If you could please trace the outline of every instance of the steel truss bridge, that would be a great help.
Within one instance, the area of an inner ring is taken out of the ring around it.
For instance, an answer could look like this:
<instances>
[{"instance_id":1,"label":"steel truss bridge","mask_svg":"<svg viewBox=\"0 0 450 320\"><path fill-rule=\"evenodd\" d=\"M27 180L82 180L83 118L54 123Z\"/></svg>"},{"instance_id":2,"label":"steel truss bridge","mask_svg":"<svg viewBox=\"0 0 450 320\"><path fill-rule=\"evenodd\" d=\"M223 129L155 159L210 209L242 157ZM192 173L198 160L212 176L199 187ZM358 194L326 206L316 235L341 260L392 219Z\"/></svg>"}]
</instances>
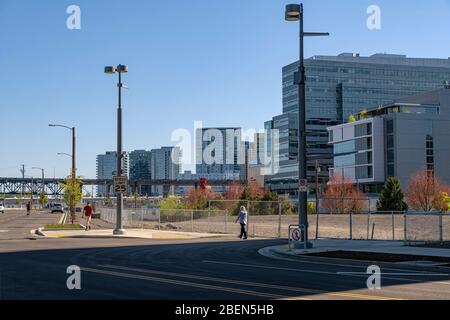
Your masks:
<instances>
[{"instance_id":1,"label":"steel truss bridge","mask_svg":"<svg viewBox=\"0 0 450 320\"><path fill-rule=\"evenodd\" d=\"M33 193L34 194L41 194L44 186L44 194L49 195L62 195L66 181L66 179L52 178L46 178L43 183L42 179L36 178L6 178L0 177L0 194L16 195ZM199 184L199 180L129 180L129 184L130 190L138 190L142 186L162 186L166 187L175 186L190 186L198 188ZM113 179L80 179L82 187L93 186L105 186L109 188L113 185ZM226 186L235 183L244 183L244 181L220 180L210 180L207 185L214 186Z\"/></svg>"}]
</instances>

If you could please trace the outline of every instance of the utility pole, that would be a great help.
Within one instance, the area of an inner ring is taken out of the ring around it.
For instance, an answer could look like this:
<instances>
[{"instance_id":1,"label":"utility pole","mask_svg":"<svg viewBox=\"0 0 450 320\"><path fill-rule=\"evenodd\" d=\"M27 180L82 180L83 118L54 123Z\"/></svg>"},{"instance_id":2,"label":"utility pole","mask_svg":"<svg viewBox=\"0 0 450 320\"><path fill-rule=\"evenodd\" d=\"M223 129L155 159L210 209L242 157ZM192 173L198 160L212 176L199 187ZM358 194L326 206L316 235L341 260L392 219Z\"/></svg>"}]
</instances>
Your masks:
<instances>
[{"instance_id":1,"label":"utility pole","mask_svg":"<svg viewBox=\"0 0 450 320\"><path fill-rule=\"evenodd\" d=\"M24 190L24 182L23 182L25 178L25 165L22 165L22 166L21 170L20 170L22 174L22 178L23 180L21 186L21 198L20 203L21 209L23 206Z\"/></svg>"}]
</instances>

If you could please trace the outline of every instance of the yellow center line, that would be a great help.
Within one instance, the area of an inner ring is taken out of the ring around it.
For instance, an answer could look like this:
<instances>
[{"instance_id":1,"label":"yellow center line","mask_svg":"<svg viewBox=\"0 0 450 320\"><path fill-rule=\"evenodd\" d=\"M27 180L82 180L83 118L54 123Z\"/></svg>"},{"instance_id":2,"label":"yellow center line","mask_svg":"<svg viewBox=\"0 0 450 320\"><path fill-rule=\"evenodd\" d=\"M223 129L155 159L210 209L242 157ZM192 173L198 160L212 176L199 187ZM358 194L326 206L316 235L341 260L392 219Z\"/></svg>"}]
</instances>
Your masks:
<instances>
[{"instance_id":1,"label":"yellow center line","mask_svg":"<svg viewBox=\"0 0 450 320\"><path fill-rule=\"evenodd\" d=\"M367 295L363 294L338 292L339 293L331 293L326 291L314 289L310 289L277 285L273 285L265 283L259 283L221 278L184 274L152 270L126 267L110 265L100 265L99 267L109 268L137 272L169 276L199 280L209 281L223 283L229 283L248 286L281 290L300 292L311 294L324 294L334 296L355 298L369 300L403 300L396 298L372 295ZM298 300L300 298L287 298L289 299L294 299Z\"/></svg>"},{"instance_id":2,"label":"yellow center line","mask_svg":"<svg viewBox=\"0 0 450 320\"><path fill-rule=\"evenodd\" d=\"M226 292L237 293L252 296L256 296L265 298L276 299L281 299L286 298L285 296L266 293L248 290L237 289L226 287L217 286L176 280L162 278L152 277L126 273L103 270L83 267L81 270L87 272L109 275L114 276L127 278L144 280L148 281L165 283L184 286ZM301 300L310 300L312 299L305 298Z\"/></svg>"}]
</instances>

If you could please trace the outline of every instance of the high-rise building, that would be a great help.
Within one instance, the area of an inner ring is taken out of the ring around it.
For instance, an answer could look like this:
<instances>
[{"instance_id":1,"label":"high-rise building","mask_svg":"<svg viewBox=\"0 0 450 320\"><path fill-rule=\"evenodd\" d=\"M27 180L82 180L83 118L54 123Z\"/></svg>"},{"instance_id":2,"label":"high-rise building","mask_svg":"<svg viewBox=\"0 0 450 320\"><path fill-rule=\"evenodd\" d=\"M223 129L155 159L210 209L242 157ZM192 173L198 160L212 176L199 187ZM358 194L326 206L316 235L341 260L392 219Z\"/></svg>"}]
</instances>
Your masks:
<instances>
[{"instance_id":1,"label":"high-rise building","mask_svg":"<svg viewBox=\"0 0 450 320\"><path fill-rule=\"evenodd\" d=\"M117 166L117 151L109 151L104 154L97 155L96 164L96 173L97 179L112 179L116 172ZM97 196L104 197L111 194L111 190L106 186L97 186ZM128 175L128 154L125 153L123 164L124 166L123 171L124 171L123 175Z\"/></svg>"},{"instance_id":2,"label":"high-rise building","mask_svg":"<svg viewBox=\"0 0 450 320\"><path fill-rule=\"evenodd\" d=\"M232 174L236 173L245 175L246 145L242 140L242 135L241 128L229 127L231 128L199 128L196 132L196 173L200 175L205 174Z\"/></svg>"},{"instance_id":3,"label":"high-rise building","mask_svg":"<svg viewBox=\"0 0 450 320\"><path fill-rule=\"evenodd\" d=\"M307 172L309 181L314 182L315 173L315 160L320 159L321 170L320 179L322 183L328 180L328 169L332 164L333 149L327 142L328 138L327 127L347 122L348 117L362 109L375 107L393 102L397 97L414 95L419 93L438 88L445 81L450 80L450 59L436 59L408 58L404 55L376 54L369 57L363 57L358 54L344 53L337 56L314 56L305 60L306 76L307 150L308 163ZM279 162L274 174L266 177L266 182L274 191L295 193L298 187L298 86L294 84L294 75L298 68L298 61L283 68L283 114L275 117L265 124L265 128L279 130L279 143L267 142L268 146L279 149ZM277 165L277 161L272 161L273 165Z\"/></svg>"},{"instance_id":4,"label":"high-rise building","mask_svg":"<svg viewBox=\"0 0 450 320\"><path fill-rule=\"evenodd\" d=\"M151 179L151 152L144 150L136 150L129 153L129 165L130 167L129 172L129 176L131 180L147 180ZM141 195L151 195L151 186L145 185L139 185L137 190L133 190Z\"/></svg>"},{"instance_id":5,"label":"high-rise building","mask_svg":"<svg viewBox=\"0 0 450 320\"><path fill-rule=\"evenodd\" d=\"M150 172L152 179L157 180L176 180L179 178L181 169L181 151L179 147L163 147L159 149L155 149L151 150ZM175 190L173 186L169 187L159 186L152 186L151 189L153 195L159 195L174 194Z\"/></svg>"}]
</instances>

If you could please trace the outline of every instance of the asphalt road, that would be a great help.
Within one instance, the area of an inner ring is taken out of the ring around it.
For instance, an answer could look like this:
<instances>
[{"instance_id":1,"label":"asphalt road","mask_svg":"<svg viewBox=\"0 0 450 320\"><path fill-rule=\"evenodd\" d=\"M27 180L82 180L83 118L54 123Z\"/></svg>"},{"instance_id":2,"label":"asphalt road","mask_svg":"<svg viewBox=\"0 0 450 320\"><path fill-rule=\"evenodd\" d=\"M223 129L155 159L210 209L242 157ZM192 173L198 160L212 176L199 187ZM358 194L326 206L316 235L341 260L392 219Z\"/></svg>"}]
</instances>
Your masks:
<instances>
[{"instance_id":1,"label":"asphalt road","mask_svg":"<svg viewBox=\"0 0 450 320\"><path fill-rule=\"evenodd\" d=\"M52 214L47 211L40 212L38 211L32 211L29 217L26 214L26 210L16 210L6 209L4 214L0 214L0 241L5 240L19 240L31 237L30 230L45 226L46 224L57 223L61 217L61 214ZM1 242L0 247L1 249Z\"/></svg>"},{"instance_id":2,"label":"asphalt road","mask_svg":"<svg viewBox=\"0 0 450 320\"><path fill-rule=\"evenodd\" d=\"M182 240L90 239L39 239L0 241L0 293L2 299L174 299L240 300L305 299L341 299L362 300L407 299L450 299L450 278L448 274L428 273L380 263L382 274L382 290L370 291L366 288L368 262L355 262L318 258L272 259L259 254L258 250L264 247L284 243L277 240L258 240L242 241L234 239ZM81 290L68 290L66 284L68 276L67 267L75 264L81 268Z\"/></svg>"},{"instance_id":3,"label":"asphalt road","mask_svg":"<svg viewBox=\"0 0 450 320\"><path fill-rule=\"evenodd\" d=\"M262 240L258 239L243 241L235 239L164 240L114 239L47 239L31 236L30 230L59 220L60 214L35 213L28 217L24 211L10 211L0 217L0 299L184 299L243 299L301 299L349 299L356 300L401 299L450 299L450 276L444 273L419 271L391 264L378 263L382 271L382 289L374 291L366 287L368 262L354 262L313 257L294 258L261 256L257 251L265 247L285 243L278 240ZM66 285L68 266L77 265L81 268L81 290L69 290Z\"/></svg>"}]
</instances>

